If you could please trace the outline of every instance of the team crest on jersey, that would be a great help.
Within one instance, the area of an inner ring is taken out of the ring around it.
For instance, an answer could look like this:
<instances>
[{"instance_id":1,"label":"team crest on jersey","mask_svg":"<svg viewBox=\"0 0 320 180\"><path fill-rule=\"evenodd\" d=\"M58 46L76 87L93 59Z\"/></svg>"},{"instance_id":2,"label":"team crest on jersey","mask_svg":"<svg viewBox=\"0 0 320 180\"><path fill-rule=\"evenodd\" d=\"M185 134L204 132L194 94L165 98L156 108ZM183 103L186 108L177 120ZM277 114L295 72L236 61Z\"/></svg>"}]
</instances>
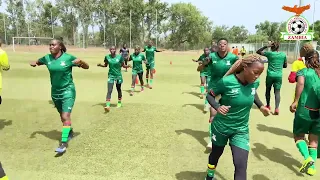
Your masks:
<instances>
[{"instance_id":1,"label":"team crest on jersey","mask_svg":"<svg viewBox=\"0 0 320 180\"><path fill-rule=\"evenodd\" d=\"M251 88L252 92L251 90L251 95L255 95L256 93L256 89L255 88Z\"/></svg>"},{"instance_id":2,"label":"team crest on jersey","mask_svg":"<svg viewBox=\"0 0 320 180\"><path fill-rule=\"evenodd\" d=\"M226 65L231 65L230 61L228 61L227 60Z\"/></svg>"},{"instance_id":3,"label":"team crest on jersey","mask_svg":"<svg viewBox=\"0 0 320 180\"><path fill-rule=\"evenodd\" d=\"M239 89L232 89L231 92L233 95L238 94L239 93Z\"/></svg>"},{"instance_id":4,"label":"team crest on jersey","mask_svg":"<svg viewBox=\"0 0 320 180\"><path fill-rule=\"evenodd\" d=\"M64 61L63 60L60 64L61 66L65 66L66 65Z\"/></svg>"}]
</instances>

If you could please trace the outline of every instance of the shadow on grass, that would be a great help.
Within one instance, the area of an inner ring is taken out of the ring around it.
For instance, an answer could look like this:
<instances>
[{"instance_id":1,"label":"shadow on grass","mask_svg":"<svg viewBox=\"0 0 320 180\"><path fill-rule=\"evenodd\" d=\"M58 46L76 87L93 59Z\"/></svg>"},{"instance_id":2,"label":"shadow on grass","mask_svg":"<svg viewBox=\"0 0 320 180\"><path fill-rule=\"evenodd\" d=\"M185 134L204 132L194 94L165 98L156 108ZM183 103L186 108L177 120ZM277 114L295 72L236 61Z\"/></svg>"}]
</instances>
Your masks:
<instances>
[{"instance_id":1,"label":"shadow on grass","mask_svg":"<svg viewBox=\"0 0 320 180\"><path fill-rule=\"evenodd\" d=\"M272 133L279 136L285 136L291 138L293 138L293 133L287 130L281 129L276 127L272 127L261 124L258 124L257 127L258 130L262 132L267 132Z\"/></svg>"},{"instance_id":2,"label":"shadow on grass","mask_svg":"<svg viewBox=\"0 0 320 180\"><path fill-rule=\"evenodd\" d=\"M12 125L12 120L0 119L0 130L4 129L7 125L8 126Z\"/></svg>"},{"instance_id":3,"label":"shadow on grass","mask_svg":"<svg viewBox=\"0 0 320 180\"><path fill-rule=\"evenodd\" d=\"M205 114L208 112L204 111L204 105L202 104L185 104L181 106L183 107L192 106L196 108Z\"/></svg>"},{"instance_id":4,"label":"shadow on grass","mask_svg":"<svg viewBox=\"0 0 320 180\"><path fill-rule=\"evenodd\" d=\"M179 173L178 173L175 175L177 180L200 180L205 179L206 175L206 172L197 172L187 171L183 171ZM219 180L227 180L226 178L222 176L219 172L218 173L216 170L215 175Z\"/></svg>"},{"instance_id":5,"label":"shadow on grass","mask_svg":"<svg viewBox=\"0 0 320 180\"><path fill-rule=\"evenodd\" d=\"M200 85L192 85L190 86L200 88Z\"/></svg>"},{"instance_id":6,"label":"shadow on grass","mask_svg":"<svg viewBox=\"0 0 320 180\"><path fill-rule=\"evenodd\" d=\"M264 175L260 174L257 174L252 176L252 180L271 180L269 178Z\"/></svg>"},{"instance_id":7,"label":"shadow on grass","mask_svg":"<svg viewBox=\"0 0 320 180\"><path fill-rule=\"evenodd\" d=\"M255 143L253 144L255 147L251 149L254 155L258 160L263 161L263 157L267 158L268 160L276 163L281 164L286 167L292 171L298 176L303 176L299 171L298 169L300 168L302 164L291 156L292 155L288 153L283 150L278 148L269 149L263 144L259 143Z\"/></svg>"},{"instance_id":8,"label":"shadow on grass","mask_svg":"<svg viewBox=\"0 0 320 180\"><path fill-rule=\"evenodd\" d=\"M190 135L191 136L197 140L201 145L205 147L207 146L207 142L206 142L205 138L209 137L209 132L200 131L189 129L185 129L183 130L176 130L175 132L179 135L183 133L184 134Z\"/></svg>"},{"instance_id":9,"label":"shadow on grass","mask_svg":"<svg viewBox=\"0 0 320 180\"><path fill-rule=\"evenodd\" d=\"M182 94L187 94L192 95L198 98L200 98L201 93L193 92L182 92Z\"/></svg>"},{"instance_id":10,"label":"shadow on grass","mask_svg":"<svg viewBox=\"0 0 320 180\"><path fill-rule=\"evenodd\" d=\"M39 134L49 139L59 141L60 143L61 137L61 131L53 130L51 131L46 131L48 132L42 131L37 131L33 132L30 136L30 138L35 138L36 135ZM72 139L80 135L80 133L78 132L74 132L73 137Z\"/></svg>"}]
</instances>

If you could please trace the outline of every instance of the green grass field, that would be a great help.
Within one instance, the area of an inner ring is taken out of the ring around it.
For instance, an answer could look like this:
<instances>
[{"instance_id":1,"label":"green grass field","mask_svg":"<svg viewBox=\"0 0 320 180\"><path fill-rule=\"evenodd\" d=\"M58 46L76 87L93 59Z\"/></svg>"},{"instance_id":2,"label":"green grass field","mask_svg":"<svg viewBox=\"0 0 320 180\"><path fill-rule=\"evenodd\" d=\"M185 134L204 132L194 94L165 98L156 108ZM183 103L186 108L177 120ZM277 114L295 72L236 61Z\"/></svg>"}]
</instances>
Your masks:
<instances>
[{"instance_id":1,"label":"green grass field","mask_svg":"<svg viewBox=\"0 0 320 180\"><path fill-rule=\"evenodd\" d=\"M11 67L11 71L3 73L3 87L0 123L0 159L11 180L125 180L129 179L144 180L202 180L205 176L208 154L205 150L208 138L208 114L202 113L203 101L199 97L199 75L195 70L197 65L190 60L199 56L198 52L175 53L165 52L156 54L156 70L153 90L146 89L142 94L138 92L132 97L128 96L131 82L131 71L122 73L124 77L123 92L123 107L119 109L112 107L111 112L106 114L103 109L106 93L106 83L108 69L98 68L95 64L102 62L105 52L101 51L77 50L70 50L71 53L88 62L91 66L89 70L74 68L74 79L77 90L77 98L72 117L74 130L78 135L70 143L67 153L60 157L55 157L54 151L58 144L61 133L61 123L58 115L50 100L50 83L48 71L45 66L33 68L28 65L29 61L35 60L48 52L42 48L39 52L9 52ZM252 108L250 121L251 133L251 147L248 170L248 180L295 180L304 179L315 180L320 178L319 174L314 177L309 177L298 172L302 159L292 138L293 115L288 110L293 97L294 86L286 81L289 71L285 69L282 93L281 110L279 116L264 117L257 109ZM234 170L230 149L226 148L217 168L217 180L232 180ZM264 82L259 90L260 98L264 100ZM117 93L115 88L112 97L113 106L117 101ZM262 83L266 75L262 74ZM320 163L317 169L320 171Z\"/></svg>"}]
</instances>

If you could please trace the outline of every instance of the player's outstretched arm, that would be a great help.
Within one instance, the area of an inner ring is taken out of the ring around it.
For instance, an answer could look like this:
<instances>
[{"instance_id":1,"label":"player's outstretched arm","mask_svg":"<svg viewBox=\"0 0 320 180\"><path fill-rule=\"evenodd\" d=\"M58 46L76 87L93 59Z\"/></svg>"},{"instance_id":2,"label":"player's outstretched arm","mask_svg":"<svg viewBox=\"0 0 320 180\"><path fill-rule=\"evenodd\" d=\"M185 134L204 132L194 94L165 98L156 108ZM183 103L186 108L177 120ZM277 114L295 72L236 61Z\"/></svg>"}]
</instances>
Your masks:
<instances>
[{"instance_id":1,"label":"player's outstretched arm","mask_svg":"<svg viewBox=\"0 0 320 180\"><path fill-rule=\"evenodd\" d=\"M77 59L72 62L77 65L81 68L85 69L89 69L89 65L84 61L80 59Z\"/></svg>"},{"instance_id":2,"label":"player's outstretched arm","mask_svg":"<svg viewBox=\"0 0 320 180\"><path fill-rule=\"evenodd\" d=\"M30 62L30 66L34 67L43 65L45 64L41 63L38 59L37 61L34 61Z\"/></svg>"},{"instance_id":3,"label":"player's outstretched arm","mask_svg":"<svg viewBox=\"0 0 320 180\"><path fill-rule=\"evenodd\" d=\"M104 63L98 63L97 66L100 67L108 67L108 63L106 62Z\"/></svg>"}]
</instances>

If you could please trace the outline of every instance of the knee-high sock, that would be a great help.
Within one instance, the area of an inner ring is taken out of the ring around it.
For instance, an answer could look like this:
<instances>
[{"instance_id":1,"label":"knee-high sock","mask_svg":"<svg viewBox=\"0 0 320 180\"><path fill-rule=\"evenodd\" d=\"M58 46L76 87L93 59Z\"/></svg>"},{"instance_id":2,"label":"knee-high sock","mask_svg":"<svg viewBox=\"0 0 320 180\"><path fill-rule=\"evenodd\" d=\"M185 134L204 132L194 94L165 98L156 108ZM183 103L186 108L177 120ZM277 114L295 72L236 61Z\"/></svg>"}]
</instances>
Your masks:
<instances>
[{"instance_id":1,"label":"knee-high sock","mask_svg":"<svg viewBox=\"0 0 320 180\"><path fill-rule=\"evenodd\" d=\"M314 169L315 169L315 164L317 160L317 148L313 148L309 147L309 153L313 160L314 160L314 164L310 167Z\"/></svg>"},{"instance_id":2,"label":"knee-high sock","mask_svg":"<svg viewBox=\"0 0 320 180\"><path fill-rule=\"evenodd\" d=\"M296 146L303 157L305 159L309 158L310 155L308 150L308 146L305 140L299 140L296 142Z\"/></svg>"},{"instance_id":3,"label":"knee-high sock","mask_svg":"<svg viewBox=\"0 0 320 180\"><path fill-rule=\"evenodd\" d=\"M61 138L61 142L64 143L68 142L69 134L71 130L71 122L69 121L67 121L63 123L62 134Z\"/></svg>"},{"instance_id":4,"label":"knee-high sock","mask_svg":"<svg viewBox=\"0 0 320 180\"><path fill-rule=\"evenodd\" d=\"M215 170L217 166L219 160L224 150L225 146L217 146L213 144L212 145L212 150L209 156L209 161L208 166L207 175L206 179L209 180L213 180L215 172Z\"/></svg>"}]
</instances>

